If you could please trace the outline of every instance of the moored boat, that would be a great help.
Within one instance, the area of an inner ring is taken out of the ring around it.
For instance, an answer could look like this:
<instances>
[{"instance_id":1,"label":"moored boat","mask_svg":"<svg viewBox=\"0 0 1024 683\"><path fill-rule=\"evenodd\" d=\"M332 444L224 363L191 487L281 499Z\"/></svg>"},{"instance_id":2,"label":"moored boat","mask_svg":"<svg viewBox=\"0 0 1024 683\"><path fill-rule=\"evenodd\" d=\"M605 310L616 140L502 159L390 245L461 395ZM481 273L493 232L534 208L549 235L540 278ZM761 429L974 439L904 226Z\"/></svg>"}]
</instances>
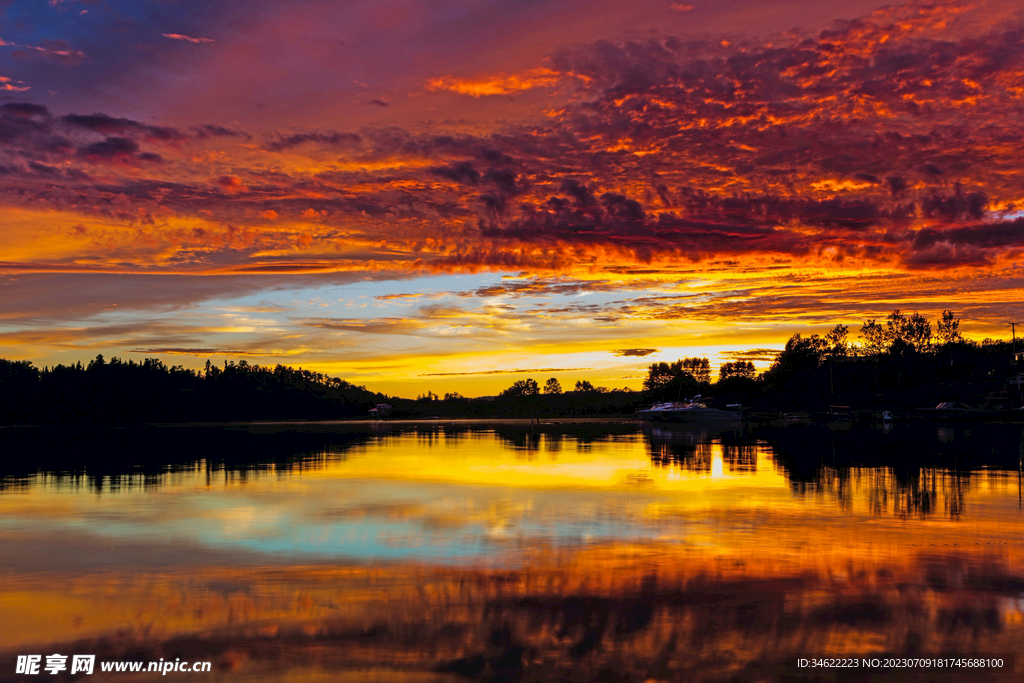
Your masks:
<instances>
[{"instance_id":1,"label":"moored boat","mask_svg":"<svg viewBox=\"0 0 1024 683\"><path fill-rule=\"evenodd\" d=\"M640 421L655 422L732 422L739 423L741 419L741 406L737 404L726 405L724 409L708 407L699 395L688 401L682 402L665 402L654 405L647 409L636 411Z\"/></svg>"}]
</instances>

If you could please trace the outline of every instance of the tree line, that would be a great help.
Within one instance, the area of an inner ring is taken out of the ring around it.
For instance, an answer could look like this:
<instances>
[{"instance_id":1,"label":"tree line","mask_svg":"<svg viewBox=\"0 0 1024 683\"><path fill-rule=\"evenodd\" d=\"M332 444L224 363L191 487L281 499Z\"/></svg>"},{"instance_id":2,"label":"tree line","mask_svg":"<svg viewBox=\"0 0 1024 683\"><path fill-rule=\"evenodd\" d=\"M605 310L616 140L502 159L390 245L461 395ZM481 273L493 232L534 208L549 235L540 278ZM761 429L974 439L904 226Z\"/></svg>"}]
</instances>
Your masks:
<instances>
[{"instance_id":1,"label":"tree line","mask_svg":"<svg viewBox=\"0 0 1024 683\"><path fill-rule=\"evenodd\" d=\"M389 398L339 379L315 372L283 366L267 367L251 364L246 361L225 361L222 368L208 361L203 370L190 370L179 365L168 366L158 358L147 358L140 362L115 358L108 360L99 355L87 364L60 365L38 369L29 361L0 360L0 424L111 423L256 420L265 419L331 419L360 416L365 417L369 408Z\"/></svg>"},{"instance_id":2,"label":"tree line","mask_svg":"<svg viewBox=\"0 0 1024 683\"><path fill-rule=\"evenodd\" d=\"M728 362L721 365L716 383L712 384L708 358L685 358L672 363L651 364L643 386L646 396L656 401L676 400L698 394L712 394L719 400L743 403L766 409L823 409L841 403L867 408L886 406L893 409L932 407L942 401L957 401L992 407L1019 407L1024 400L1007 382L1017 369L1015 343L988 339L980 343L966 340L960 332L960 321L951 310L944 310L934 324L918 312L907 314L897 309L883 320L867 319L859 329L860 343L851 340L848 326L839 324L824 334L794 334L766 371L758 375L751 361Z\"/></svg>"},{"instance_id":3,"label":"tree line","mask_svg":"<svg viewBox=\"0 0 1024 683\"><path fill-rule=\"evenodd\" d=\"M533 378L518 380L494 397L467 398L456 392L446 393L443 398L429 391L417 397L415 401L396 400L392 417L496 417L527 418L545 416L617 416L632 415L644 401L642 393L626 388L611 388L593 385L589 380L577 380L572 390L563 390L559 380L554 377L547 379L543 387Z\"/></svg>"},{"instance_id":4,"label":"tree line","mask_svg":"<svg viewBox=\"0 0 1024 683\"><path fill-rule=\"evenodd\" d=\"M414 399L389 397L320 373L283 366L265 367L239 360L192 370L151 357L139 362L98 356L89 363L38 369L29 361L0 360L0 424L105 423L365 418L378 402L394 405L391 417L500 417L628 415L653 402L681 400L700 393L719 402L741 403L758 409L821 409L833 404L892 409L929 407L946 400L1020 407L1024 398L1008 390L1007 379L1016 371L1015 350L1012 342L989 340L978 343L964 339L953 311L944 311L935 324L919 313L906 314L896 310L882 321L866 320L859 330L860 342L851 341L848 326L837 325L825 334L794 334L766 371L759 374L749 359L723 363L713 383L710 359L702 357L650 364L641 391L600 387L581 379L569 391L553 376L542 385L532 378L518 380L495 397L468 398L451 391L442 397L430 391Z\"/></svg>"}]
</instances>

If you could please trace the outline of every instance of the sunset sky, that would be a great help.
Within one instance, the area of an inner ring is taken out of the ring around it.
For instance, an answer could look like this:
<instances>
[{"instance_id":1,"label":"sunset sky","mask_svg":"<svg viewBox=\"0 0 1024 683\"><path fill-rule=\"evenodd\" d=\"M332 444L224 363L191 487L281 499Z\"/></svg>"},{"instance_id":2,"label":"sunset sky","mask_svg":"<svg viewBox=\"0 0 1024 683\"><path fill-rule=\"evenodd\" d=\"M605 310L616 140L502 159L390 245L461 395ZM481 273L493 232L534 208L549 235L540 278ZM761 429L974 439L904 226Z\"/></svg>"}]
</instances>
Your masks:
<instances>
[{"instance_id":1,"label":"sunset sky","mask_svg":"<svg viewBox=\"0 0 1024 683\"><path fill-rule=\"evenodd\" d=\"M713 362L752 357L761 369L791 334L860 323L898 309L929 315L953 308L970 338L1009 337L1008 321L1024 320L1024 8L1016 1L928 2L709 0L449 0L226 2L222 0L9 0L0 3L0 357L49 365L112 355L200 367L207 358L311 368L387 393L492 394L526 376L639 388L649 362L708 354Z\"/></svg>"}]
</instances>

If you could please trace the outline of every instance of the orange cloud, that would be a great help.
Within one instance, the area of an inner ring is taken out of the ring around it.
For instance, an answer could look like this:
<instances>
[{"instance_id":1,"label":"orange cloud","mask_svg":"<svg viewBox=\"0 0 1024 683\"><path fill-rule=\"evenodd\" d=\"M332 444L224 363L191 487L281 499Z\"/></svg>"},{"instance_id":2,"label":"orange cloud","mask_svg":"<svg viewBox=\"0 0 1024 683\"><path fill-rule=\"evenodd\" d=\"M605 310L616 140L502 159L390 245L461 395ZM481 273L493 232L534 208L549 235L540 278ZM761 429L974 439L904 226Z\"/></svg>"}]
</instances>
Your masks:
<instances>
[{"instance_id":1,"label":"orange cloud","mask_svg":"<svg viewBox=\"0 0 1024 683\"><path fill-rule=\"evenodd\" d=\"M21 86L17 85L8 77L0 76L0 90L10 92L24 92L29 90L30 86Z\"/></svg>"},{"instance_id":2,"label":"orange cloud","mask_svg":"<svg viewBox=\"0 0 1024 683\"><path fill-rule=\"evenodd\" d=\"M517 74L498 74L473 78L460 78L449 75L429 80L426 87L430 90L451 92L477 97L514 94L522 91L556 85L565 75L542 66Z\"/></svg>"},{"instance_id":3,"label":"orange cloud","mask_svg":"<svg viewBox=\"0 0 1024 683\"><path fill-rule=\"evenodd\" d=\"M243 185L241 181L237 176L223 175L216 179L216 184L220 186L224 192L231 194L241 192L246 192L250 189L247 186Z\"/></svg>"}]
</instances>

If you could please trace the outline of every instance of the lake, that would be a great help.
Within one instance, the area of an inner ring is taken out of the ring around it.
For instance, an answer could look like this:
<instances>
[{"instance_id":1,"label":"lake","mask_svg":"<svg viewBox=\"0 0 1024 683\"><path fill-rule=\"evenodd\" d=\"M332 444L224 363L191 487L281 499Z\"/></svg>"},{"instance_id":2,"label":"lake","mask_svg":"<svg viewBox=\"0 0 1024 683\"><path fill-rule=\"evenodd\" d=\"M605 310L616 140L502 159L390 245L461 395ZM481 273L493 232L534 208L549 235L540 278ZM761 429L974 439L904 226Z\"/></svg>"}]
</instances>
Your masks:
<instances>
[{"instance_id":1,"label":"lake","mask_svg":"<svg viewBox=\"0 0 1024 683\"><path fill-rule=\"evenodd\" d=\"M1009 667L1024 644L1024 514L1021 496L1022 424L859 426L840 431L806 425L747 432L641 426L634 422L558 424L424 422L153 427L134 429L2 429L3 467L0 492L0 680L153 680L154 672L100 671L101 662L210 662L210 673L169 671L168 678L215 681L522 681L1017 680ZM796 658L881 655L997 656L1007 661L1001 671L823 671L797 667ZM16 675L18 656L96 655L95 673Z\"/></svg>"}]
</instances>

